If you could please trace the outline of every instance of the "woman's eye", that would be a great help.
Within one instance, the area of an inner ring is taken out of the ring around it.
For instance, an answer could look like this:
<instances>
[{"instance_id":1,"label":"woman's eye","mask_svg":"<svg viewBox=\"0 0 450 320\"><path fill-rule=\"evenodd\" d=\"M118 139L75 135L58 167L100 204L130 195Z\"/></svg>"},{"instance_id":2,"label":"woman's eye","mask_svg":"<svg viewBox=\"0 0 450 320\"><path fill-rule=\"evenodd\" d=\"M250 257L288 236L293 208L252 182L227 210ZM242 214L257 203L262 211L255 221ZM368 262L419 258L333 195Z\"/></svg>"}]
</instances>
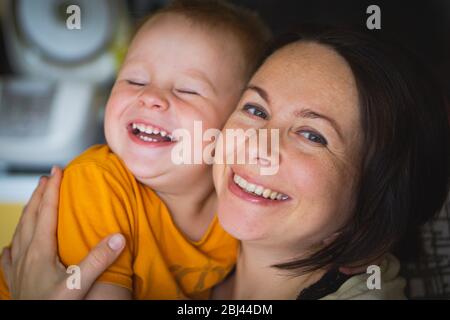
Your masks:
<instances>
[{"instance_id":1,"label":"woman's eye","mask_svg":"<svg viewBox=\"0 0 450 320\"><path fill-rule=\"evenodd\" d=\"M199 95L198 92L194 91L195 90L185 89L176 89L176 91L182 94L197 95Z\"/></svg>"},{"instance_id":2,"label":"woman's eye","mask_svg":"<svg viewBox=\"0 0 450 320\"><path fill-rule=\"evenodd\" d=\"M319 134L309 131L300 131L299 134L300 134L312 142L326 146L327 145L327 141L324 137Z\"/></svg>"},{"instance_id":3,"label":"woman's eye","mask_svg":"<svg viewBox=\"0 0 450 320\"><path fill-rule=\"evenodd\" d=\"M126 80L128 84L136 86L145 86L145 83L137 81L131 80Z\"/></svg>"},{"instance_id":4,"label":"woman's eye","mask_svg":"<svg viewBox=\"0 0 450 320\"><path fill-rule=\"evenodd\" d=\"M248 113L261 118L263 119L267 119L268 118L268 114L267 113L263 108L255 106L250 104L246 104L245 106L244 104L243 110Z\"/></svg>"}]
</instances>

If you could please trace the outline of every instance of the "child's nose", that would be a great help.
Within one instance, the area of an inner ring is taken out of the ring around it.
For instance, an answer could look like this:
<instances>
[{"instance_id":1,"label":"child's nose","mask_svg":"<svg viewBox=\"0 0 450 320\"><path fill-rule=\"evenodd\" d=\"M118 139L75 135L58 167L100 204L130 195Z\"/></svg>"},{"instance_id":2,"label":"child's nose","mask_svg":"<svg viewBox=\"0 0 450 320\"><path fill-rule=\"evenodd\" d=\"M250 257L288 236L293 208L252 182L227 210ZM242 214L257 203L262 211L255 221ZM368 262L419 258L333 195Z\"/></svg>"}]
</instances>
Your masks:
<instances>
[{"instance_id":1,"label":"child's nose","mask_svg":"<svg viewBox=\"0 0 450 320\"><path fill-rule=\"evenodd\" d=\"M162 111L167 110L169 107L169 103L162 90L157 88L153 86L148 86L148 88L145 88L139 97L139 101L141 106L149 108L156 109Z\"/></svg>"}]
</instances>

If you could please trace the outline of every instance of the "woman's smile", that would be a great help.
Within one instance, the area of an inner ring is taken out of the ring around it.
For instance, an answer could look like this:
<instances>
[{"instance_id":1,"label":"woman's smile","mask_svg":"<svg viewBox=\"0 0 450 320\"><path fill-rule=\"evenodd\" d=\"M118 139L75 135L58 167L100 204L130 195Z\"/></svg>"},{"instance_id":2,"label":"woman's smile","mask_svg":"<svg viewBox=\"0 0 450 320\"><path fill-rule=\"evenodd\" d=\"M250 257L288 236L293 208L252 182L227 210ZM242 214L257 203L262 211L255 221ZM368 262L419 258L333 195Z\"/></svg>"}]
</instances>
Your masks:
<instances>
[{"instance_id":1,"label":"woman's smile","mask_svg":"<svg viewBox=\"0 0 450 320\"><path fill-rule=\"evenodd\" d=\"M246 174L241 170L239 170L239 174L234 171L236 170L231 169L230 174L228 178L228 189L235 195L240 198L244 200L255 204L264 205L278 205L290 199L290 197L284 193L280 191L273 188L269 188L266 184L259 183L254 180L254 178Z\"/></svg>"}]
</instances>

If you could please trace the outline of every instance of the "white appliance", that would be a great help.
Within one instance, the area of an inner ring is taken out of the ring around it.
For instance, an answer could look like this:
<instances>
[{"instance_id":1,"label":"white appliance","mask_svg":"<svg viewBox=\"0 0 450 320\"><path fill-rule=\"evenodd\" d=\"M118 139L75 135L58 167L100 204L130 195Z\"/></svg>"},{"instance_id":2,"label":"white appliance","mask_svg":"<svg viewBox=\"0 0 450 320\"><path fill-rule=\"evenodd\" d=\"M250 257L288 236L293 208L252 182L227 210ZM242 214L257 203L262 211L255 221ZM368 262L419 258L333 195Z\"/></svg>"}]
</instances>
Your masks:
<instances>
[{"instance_id":1,"label":"white appliance","mask_svg":"<svg viewBox=\"0 0 450 320\"><path fill-rule=\"evenodd\" d=\"M1 0L2 23L8 56L16 76L0 79L0 164L6 167L25 168L47 168L54 164L63 165L97 140L99 111L103 107L109 92L108 86L114 78L119 63L128 43L130 27L124 2L120 0L38 0ZM66 9L75 4L79 9L80 30L67 28L67 20L74 13Z\"/></svg>"}]
</instances>

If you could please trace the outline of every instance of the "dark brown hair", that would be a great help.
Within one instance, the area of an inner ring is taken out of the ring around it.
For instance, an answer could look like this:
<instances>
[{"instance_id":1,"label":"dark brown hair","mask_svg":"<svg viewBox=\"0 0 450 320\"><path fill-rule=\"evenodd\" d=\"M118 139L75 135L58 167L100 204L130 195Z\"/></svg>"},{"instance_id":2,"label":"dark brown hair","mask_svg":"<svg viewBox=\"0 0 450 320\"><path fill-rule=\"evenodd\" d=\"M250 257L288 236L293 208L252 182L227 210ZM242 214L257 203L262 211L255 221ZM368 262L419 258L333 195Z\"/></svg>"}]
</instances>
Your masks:
<instances>
[{"instance_id":1,"label":"dark brown hair","mask_svg":"<svg viewBox=\"0 0 450 320\"><path fill-rule=\"evenodd\" d=\"M447 99L440 87L426 67L409 54L362 33L361 32L329 28L308 28L286 36L275 45L272 51L299 41L310 41L330 47L345 59L353 72L359 95L359 105L363 130L364 154L355 209L351 218L343 228L335 241L309 256L278 264L274 267L291 270L296 274L324 268L337 268L341 266L362 265L392 249L401 237L433 217L441 208L449 191L450 153L450 135Z\"/></svg>"},{"instance_id":2,"label":"dark brown hair","mask_svg":"<svg viewBox=\"0 0 450 320\"><path fill-rule=\"evenodd\" d=\"M246 74L249 79L260 63L272 38L271 30L266 26L257 13L235 5L223 0L174 0L166 6L147 17L141 22L140 26L153 17L157 15L170 13L182 15L193 23L210 30L215 30L228 33L235 37L240 43L245 60Z\"/></svg>"}]
</instances>

